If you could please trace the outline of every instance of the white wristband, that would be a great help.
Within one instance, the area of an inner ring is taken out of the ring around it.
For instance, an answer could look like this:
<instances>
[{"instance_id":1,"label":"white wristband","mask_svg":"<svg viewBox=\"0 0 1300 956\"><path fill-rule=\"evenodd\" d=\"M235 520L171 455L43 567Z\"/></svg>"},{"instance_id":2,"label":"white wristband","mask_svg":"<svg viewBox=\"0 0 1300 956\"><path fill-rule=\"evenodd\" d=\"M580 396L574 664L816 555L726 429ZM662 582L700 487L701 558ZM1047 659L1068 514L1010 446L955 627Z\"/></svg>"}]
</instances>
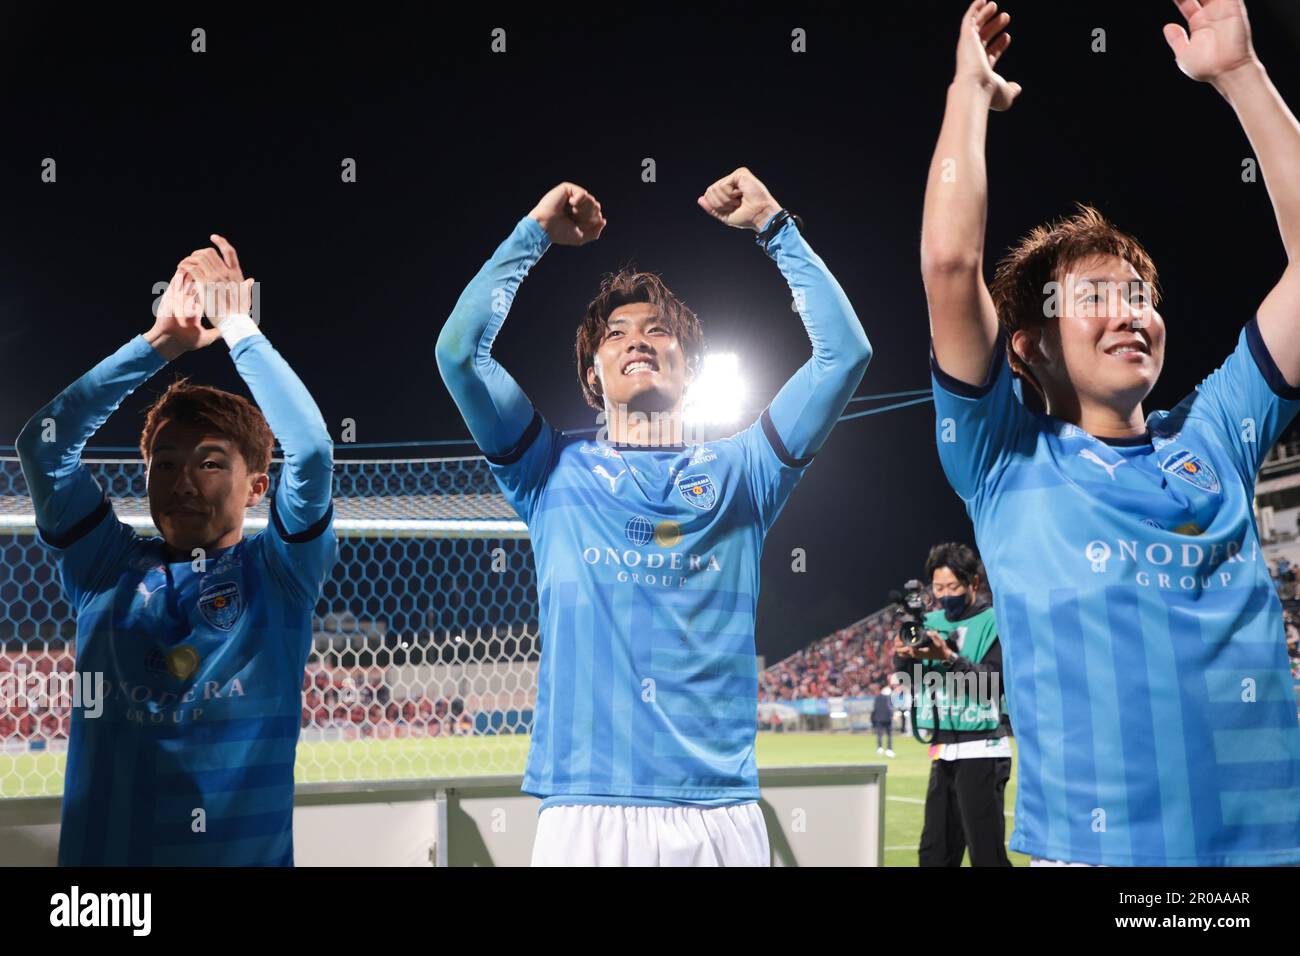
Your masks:
<instances>
[{"instance_id":1,"label":"white wristband","mask_svg":"<svg viewBox=\"0 0 1300 956\"><path fill-rule=\"evenodd\" d=\"M231 349L240 341L247 336L261 333L256 323L246 314L235 314L227 317L221 321L217 327L222 337Z\"/></svg>"}]
</instances>

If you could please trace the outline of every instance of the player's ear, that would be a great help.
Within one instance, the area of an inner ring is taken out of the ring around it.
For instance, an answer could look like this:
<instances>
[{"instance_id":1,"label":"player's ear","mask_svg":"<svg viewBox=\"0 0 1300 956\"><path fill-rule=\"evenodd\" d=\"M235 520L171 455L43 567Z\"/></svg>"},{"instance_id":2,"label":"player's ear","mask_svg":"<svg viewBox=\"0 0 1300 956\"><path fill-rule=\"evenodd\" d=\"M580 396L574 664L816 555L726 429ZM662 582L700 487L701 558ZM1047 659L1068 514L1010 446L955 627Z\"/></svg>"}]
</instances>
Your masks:
<instances>
[{"instance_id":1,"label":"player's ear","mask_svg":"<svg viewBox=\"0 0 1300 956\"><path fill-rule=\"evenodd\" d=\"M603 396L600 380L593 363L587 370L587 381L588 385L596 395Z\"/></svg>"},{"instance_id":2,"label":"player's ear","mask_svg":"<svg viewBox=\"0 0 1300 956\"><path fill-rule=\"evenodd\" d=\"M270 480L268 473L251 473L248 477L249 484L246 508L251 508L259 504L269 489Z\"/></svg>"},{"instance_id":3,"label":"player's ear","mask_svg":"<svg viewBox=\"0 0 1300 956\"><path fill-rule=\"evenodd\" d=\"M1045 359L1039 347L1038 330L1019 329L1013 334L1011 342L1012 348L1017 357L1027 366L1031 366L1042 363Z\"/></svg>"}]
</instances>

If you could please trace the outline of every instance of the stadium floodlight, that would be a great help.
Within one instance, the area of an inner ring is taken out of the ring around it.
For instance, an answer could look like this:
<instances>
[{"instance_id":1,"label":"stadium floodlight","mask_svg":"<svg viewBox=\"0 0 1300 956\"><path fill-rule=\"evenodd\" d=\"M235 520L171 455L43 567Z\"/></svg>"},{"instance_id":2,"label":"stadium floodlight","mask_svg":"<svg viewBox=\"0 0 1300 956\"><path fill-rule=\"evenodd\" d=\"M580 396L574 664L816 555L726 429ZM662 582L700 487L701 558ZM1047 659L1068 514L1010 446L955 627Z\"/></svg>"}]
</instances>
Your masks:
<instances>
[{"instance_id":1,"label":"stadium floodlight","mask_svg":"<svg viewBox=\"0 0 1300 956\"><path fill-rule=\"evenodd\" d=\"M735 353L717 353L707 355L699 374L687 390L683 407L683 423L692 426L733 423L738 419L746 391L745 385L739 370L739 356Z\"/></svg>"}]
</instances>

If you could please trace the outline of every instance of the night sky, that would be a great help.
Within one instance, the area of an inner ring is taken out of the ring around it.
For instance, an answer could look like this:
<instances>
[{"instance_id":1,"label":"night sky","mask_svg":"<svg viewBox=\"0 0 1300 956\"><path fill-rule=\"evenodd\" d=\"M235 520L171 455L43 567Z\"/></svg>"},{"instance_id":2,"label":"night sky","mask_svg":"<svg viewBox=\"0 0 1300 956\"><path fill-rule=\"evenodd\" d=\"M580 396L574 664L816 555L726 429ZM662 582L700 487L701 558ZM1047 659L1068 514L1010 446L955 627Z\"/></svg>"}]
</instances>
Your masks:
<instances>
[{"instance_id":1,"label":"night sky","mask_svg":"<svg viewBox=\"0 0 1300 956\"><path fill-rule=\"evenodd\" d=\"M524 283L494 352L551 422L564 429L594 426L574 373L573 331L602 274L629 262L656 273L701 317L711 351L738 351L752 391L746 426L811 351L779 271L745 233L710 220L694 203L706 185L745 164L805 223L804 234L846 290L876 351L859 394L928 388L928 332L918 253L922 197L966 0L885 5L806 4L776 16L725 3L710 13L563 13L545 18L481 4L471 20L432 19L417 5L379 16L362 8L295 21L231 13L95 14L40 10L0 13L0 190L0 443L11 443L29 414L98 360L150 325L153 287L213 231L229 236L262 289L262 328L313 391L337 440L342 419L354 418L360 443L469 437L434 364L434 340L464 285L546 190L565 179L587 186L602 203L609 224L601 240L579 249L552 247ZM1145 410L1171 407L1222 360L1286 262L1263 183L1240 178L1249 147L1225 101L1178 72L1159 27L1180 18L1170 2L1012 3L1014 41L999 70L1026 90L1010 112L991 118L988 264L1030 227L1088 201L1144 242L1160 268L1169 338L1164 374ZM757 638L770 661L882 606L890 589L917 574L932 542L973 539L969 519L938 468L930 404L839 424L767 539ZM1300 4L1249 2L1257 50L1293 109L1300 106ZM170 368L136 393L98 435L94 445L134 445L144 407L171 378ZM173 364L196 380L247 394L221 344ZM193 27L206 28L208 53L189 52ZM792 28L806 28L808 53L790 52ZM491 29L507 29L507 53L490 52ZM339 181L344 157L357 160L357 183ZM40 182L43 158L57 160L57 183ZM790 551L807 550L807 573L792 573ZM643 158L656 160L657 182L641 181ZM1093 29L1105 29L1107 53L1092 53Z\"/></svg>"}]
</instances>

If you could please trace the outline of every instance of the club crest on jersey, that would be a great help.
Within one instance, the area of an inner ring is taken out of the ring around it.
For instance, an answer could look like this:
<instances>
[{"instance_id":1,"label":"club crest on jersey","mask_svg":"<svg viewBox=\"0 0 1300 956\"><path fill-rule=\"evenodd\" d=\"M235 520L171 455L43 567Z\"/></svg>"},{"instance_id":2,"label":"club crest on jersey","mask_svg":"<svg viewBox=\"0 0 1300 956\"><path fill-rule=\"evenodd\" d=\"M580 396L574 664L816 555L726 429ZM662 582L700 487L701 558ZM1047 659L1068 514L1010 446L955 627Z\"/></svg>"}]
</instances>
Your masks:
<instances>
[{"instance_id":1,"label":"club crest on jersey","mask_svg":"<svg viewBox=\"0 0 1300 956\"><path fill-rule=\"evenodd\" d=\"M1202 458L1187 450L1181 450L1173 453L1161 463L1162 470L1176 476L1205 491L1216 494L1220 492L1220 484L1217 476L1212 467Z\"/></svg>"},{"instance_id":2,"label":"club crest on jersey","mask_svg":"<svg viewBox=\"0 0 1300 956\"><path fill-rule=\"evenodd\" d=\"M711 477L705 474L694 474L682 478L677 481L677 488L684 499L693 506L701 510L709 510L716 504L717 493Z\"/></svg>"},{"instance_id":3,"label":"club crest on jersey","mask_svg":"<svg viewBox=\"0 0 1300 956\"><path fill-rule=\"evenodd\" d=\"M238 586L234 581L211 586L204 590L199 597L198 606L205 620L214 627L227 632L234 626L242 609L241 595Z\"/></svg>"}]
</instances>

